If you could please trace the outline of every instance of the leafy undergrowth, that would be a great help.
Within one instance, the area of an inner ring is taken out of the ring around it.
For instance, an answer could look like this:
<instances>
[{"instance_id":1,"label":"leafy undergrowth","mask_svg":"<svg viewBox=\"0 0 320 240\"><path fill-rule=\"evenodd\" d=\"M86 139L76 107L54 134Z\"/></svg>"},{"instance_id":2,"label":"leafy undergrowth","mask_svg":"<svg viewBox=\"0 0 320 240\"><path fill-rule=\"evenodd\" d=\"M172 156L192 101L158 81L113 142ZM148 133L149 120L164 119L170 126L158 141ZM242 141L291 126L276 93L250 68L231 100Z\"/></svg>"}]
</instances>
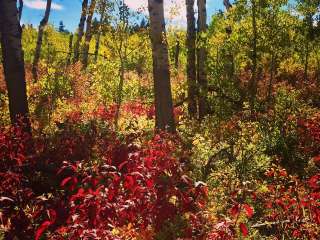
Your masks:
<instances>
[{"instance_id":1,"label":"leafy undergrowth","mask_svg":"<svg viewBox=\"0 0 320 240\"><path fill-rule=\"evenodd\" d=\"M289 239L317 239L319 235L320 213L320 174L316 172L305 180L290 174L284 169L276 165L266 171L263 178L245 182L235 180L232 192L220 204L225 208L218 213L209 210L215 191L202 182L188 176L188 154L179 137L166 134L157 134L152 137L148 137L140 132L119 137L110 130L104 119L108 119L109 114L101 110L95 120L79 123L71 120L61 125L55 135L38 135L33 137L32 150L29 137L17 128L2 128L0 136L0 171L1 183L0 192L1 216L0 220L5 239L84 239L237 239L248 237L261 239L261 235ZM301 152L312 153L314 164L319 167L319 155L320 137L319 117L306 120L299 119L297 126L302 137L299 146ZM220 188L224 186L222 180Z\"/></svg>"},{"instance_id":2,"label":"leafy undergrowth","mask_svg":"<svg viewBox=\"0 0 320 240\"><path fill-rule=\"evenodd\" d=\"M182 240L279 239L318 239L320 234L320 117L318 112L298 99L315 96L306 90L300 91L279 87L274 100L274 105L267 111L252 116L244 109L226 120L210 117L201 123L189 120L182 107L174 109L178 132L174 135L153 132L154 108L140 100L123 101L117 132L113 126L116 113L116 105L96 104L93 96L54 96L59 100L51 101L52 92L41 91L44 95L31 94L32 109L38 120L33 123L33 141L18 128L0 127L0 239L108 239L165 240L178 239ZM56 92L62 94L61 84Z\"/></svg>"}]
</instances>

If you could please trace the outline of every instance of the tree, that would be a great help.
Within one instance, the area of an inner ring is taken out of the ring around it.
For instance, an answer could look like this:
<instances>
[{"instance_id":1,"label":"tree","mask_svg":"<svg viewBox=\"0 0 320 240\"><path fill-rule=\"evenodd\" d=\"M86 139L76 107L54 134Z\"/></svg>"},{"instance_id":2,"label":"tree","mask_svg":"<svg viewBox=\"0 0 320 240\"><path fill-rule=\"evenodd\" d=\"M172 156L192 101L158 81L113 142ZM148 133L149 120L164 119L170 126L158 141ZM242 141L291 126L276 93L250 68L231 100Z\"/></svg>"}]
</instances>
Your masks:
<instances>
[{"instance_id":1,"label":"tree","mask_svg":"<svg viewBox=\"0 0 320 240\"><path fill-rule=\"evenodd\" d=\"M67 64L67 66L70 65L71 61L72 53L73 39L74 35L71 33L69 37L69 50L67 60L66 66Z\"/></svg>"},{"instance_id":2,"label":"tree","mask_svg":"<svg viewBox=\"0 0 320 240\"><path fill-rule=\"evenodd\" d=\"M96 4L96 0L91 0L91 2L88 13L86 24L85 42L84 46L82 64L83 62L83 67L86 68L88 64L88 57L90 45L90 42L92 38L92 23L93 15L95 10Z\"/></svg>"},{"instance_id":3,"label":"tree","mask_svg":"<svg viewBox=\"0 0 320 240\"><path fill-rule=\"evenodd\" d=\"M88 0L83 0L82 4L82 8L81 15L78 28L78 35L75 43L74 50L74 62L80 61L79 60L79 56L80 56L79 52L80 48L80 44L84 33L84 28L87 15L88 5Z\"/></svg>"},{"instance_id":4,"label":"tree","mask_svg":"<svg viewBox=\"0 0 320 240\"><path fill-rule=\"evenodd\" d=\"M174 65L177 70L179 66L180 47L180 42L177 36L176 44L174 52Z\"/></svg>"},{"instance_id":5,"label":"tree","mask_svg":"<svg viewBox=\"0 0 320 240\"><path fill-rule=\"evenodd\" d=\"M21 40L21 35L22 31L18 19L17 13L16 1L0 0L0 20L1 42L2 53L4 72L8 92L9 102L9 106L11 122L14 124L19 124L19 117L21 117L25 125L24 128L26 132L31 132L30 125L28 118L28 112L29 114L27 98L25 75L23 54Z\"/></svg>"},{"instance_id":6,"label":"tree","mask_svg":"<svg viewBox=\"0 0 320 240\"><path fill-rule=\"evenodd\" d=\"M256 0L251 0L252 23L253 36L252 41L252 52L251 56L252 66L251 68L252 74L251 78L249 82L249 100L251 112L255 111L254 110L255 101L257 92L257 39L258 35L257 28L257 5Z\"/></svg>"},{"instance_id":7,"label":"tree","mask_svg":"<svg viewBox=\"0 0 320 240\"><path fill-rule=\"evenodd\" d=\"M38 36L36 46L35 53L32 70L34 80L37 80L38 78L37 71L38 65L40 58L42 43L44 30L48 22L50 14L52 0L47 0L46 8L44 17L43 18L40 23L38 31Z\"/></svg>"},{"instance_id":8,"label":"tree","mask_svg":"<svg viewBox=\"0 0 320 240\"><path fill-rule=\"evenodd\" d=\"M24 5L23 0L19 0L19 7L18 11L19 15L18 13L19 20L20 22L22 17L23 7Z\"/></svg>"},{"instance_id":9,"label":"tree","mask_svg":"<svg viewBox=\"0 0 320 240\"><path fill-rule=\"evenodd\" d=\"M200 46L199 46L197 54L197 75L199 87L199 119L203 119L208 113L208 103L207 99L208 89L208 84L206 68L207 56L206 47L205 49L204 39L203 35L206 33L207 29L207 25L206 20L207 22L206 0L197 0L198 10L198 38Z\"/></svg>"},{"instance_id":10,"label":"tree","mask_svg":"<svg viewBox=\"0 0 320 240\"><path fill-rule=\"evenodd\" d=\"M303 27L304 43L305 43L304 50L304 77L306 81L308 80L309 58L310 58L311 44L315 39L314 22L314 16L318 13L318 9L320 4L320 0L299 0L298 3L297 8L298 6L298 11L303 17L303 24L302 29Z\"/></svg>"},{"instance_id":11,"label":"tree","mask_svg":"<svg viewBox=\"0 0 320 240\"><path fill-rule=\"evenodd\" d=\"M187 73L188 95L188 111L190 116L194 118L197 114L197 107L196 96L197 92L196 71L196 40L195 23L194 0L186 0L187 23L187 36L186 40L187 54Z\"/></svg>"},{"instance_id":12,"label":"tree","mask_svg":"<svg viewBox=\"0 0 320 240\"><path fill-rule=\"evenodd\" d=\"M100 45L102 31L102 27L105 21L106 17L107 8L107 4L106 0L103 0L99 2L98 8L100 15L100 20L98 24L97 34L96 39L95 51L95 55L94 62L96 63L98 59L98 57Z\"/></svg>"},{"instance_id":13,"label":"tree","mask_svg":"<svg viewBox=\"0 0 320 240\"><path fill-rule=\"evenodd\" d=\"M67 32L65 28L65 26L62 20L61 22L60 20L59 25L58 31L61 33L63 33Z\"/></svg>"},{"instance_id":14,"label":"tree","mask_svg":"<svg viewBox=\"0 0 320 240\"><path fill-rule=\"evenodd\" d=\"M166 35L164 14L164 10L163 1L155 0L148 0L148 7L150 19L150 35L152 47L153 69L154 87L155 101L156 123L156 128L162 130L167 130L170 132L175 132L175 125L173 111L173 107L171 90L170 79L169 63L168 56L168 48L166 40Z\"/></svg>"}]
</instances>

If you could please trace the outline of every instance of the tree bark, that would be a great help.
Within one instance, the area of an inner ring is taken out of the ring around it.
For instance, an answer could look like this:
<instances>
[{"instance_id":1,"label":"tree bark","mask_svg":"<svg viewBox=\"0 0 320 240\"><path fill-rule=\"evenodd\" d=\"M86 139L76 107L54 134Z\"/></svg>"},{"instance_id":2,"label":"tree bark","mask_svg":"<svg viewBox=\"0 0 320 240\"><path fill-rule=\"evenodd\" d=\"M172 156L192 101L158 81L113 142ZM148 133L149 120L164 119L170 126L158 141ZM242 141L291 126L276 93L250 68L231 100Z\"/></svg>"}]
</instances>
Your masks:
<instances>
[{"instance_id":1,"label":"tree bark","mask_svg":"<svg viewBox=\"0 0 320 240\"><path fill-rule=\"evenodd\" d=\"M52 0L47 0L47 3L44 17L43 18L40 23L38 31L38 35L34 58L32 70L34 81L38 80L37 70L41 52L42 43L44 30L46 25L47 25L49 19L51 7Z\"/></svg>"},{"instance_id":2,"label":"tree bark","mask_svg":"<svg viewBox=\"0 0 320 240\"><path fill-rule=\"evenodd\" d=\"M308 41L310 40L307 40L305 44L305 56L304 71L304 80L307 81L308 81L308 76L309 60L309 43Z\"/></svg>"},{"instance_id":3,"label":"tree bark","mask_svg":"<svg viewBox=\"0 0 320 240\"><path fill-rule=\"evenodd\" d=\"M99 29L97 35L95 49L95 53L94 62L96 63L98 59L98 55L100 46L101 33L102 29L102 25L104 21L105 18L106 6L103 6L103 7L100 17Z\"/></svg>"},{"instance_id":4,"label":"tree bark","mask_svg":"<svg viewBox=\"0 0 320 240\"><path fill-rule=\"evenodd\" d=\"M168 49L166 37L163 0L148 0L148 6L150 18L150 35L152 46L153 68L154 87L155 101L156 123L156 128L160 130L166 130L170 132L175 132L175 124L173 110L172 96L171 91L170 76L168 54Z\"/></svg>"},{"instance_id":5,"label":"tree bark","mask_svg":"<svg viewBox=\"0 0 320 240\"><path fill-rule=\"evenodd\" d=\"M225 8L226 6L227 11L229 11L232 6L232 5L229 0L225 0L223 1Z\"/></svg>"},{"instance_id":6,"label":"tree bark","mask_svg":"<svg viewBox=\"0 0 320 240\"><path fill-rule=\"evenodd\" d=\"M255 112L254 111L254 108L257 90L257 32L256 13L256 0L251 0L252 6L252 25L253 31L252 50L252 54L251 58L252 62L252 75L249 84L249 100L251 113Z\"/></svg>"},{"instance_id":7,"label":"tree bark","mask_svg":"<svg viewBox=\"0 0 320 240\"><path fill-rule=\"evenodd\" d=\"M206 68L207 54L207 53L203 43L201 43L201 45L198 50L197 55L198 60L197 65L197 75L199 86L199 118L200 120L204 118L208 113L208 103L207 99L208 89L207 90L208 84ZM207 31L207 25L206 20L207 22L206 0L197 0L198 10L198 38L201 42L201 35Z\"/></svg>"},{"instance_id":8,"label":"tree bark","mask_svg":"<svg viewBox=\"0 0 320 240\"><path fill-rule=\"evenodd\" d=\"M84 27L86 19L87 13L88 4L88 0L83 0L82 5L82 10L79 24L78 29L78 36L75 43L74 50L74 63L78 61L79 61L80 53L79 55L80 45L84 32Z\"/></svg>"},{"instance_id":9,"label":"tree bark","mask_svg":"<svg viewBox=\"0 0 320 240\"><path fill-rule=\"evenodd\" d=\"M22 17L23 7L24 5L23 0L19 0L19 7L18 11L19 15L18 14L19 20L20 22Z\"/></svg>"},{"instance_id":10,"label":"tree bark","mask_svg":"<svg viewBox=\"0 0 320 240\"><path fill-rule=\"evenodd\" d=\"M69 66L71 62L72 54L73 39L73 35L74 36L71 32L69 39L69 49L67 61L66 65Z\"/></svg>"},{"instance_id":11,"label":"tree bark","mask_svg":"<svg viewBox=\"0 0 320 240\"><path fill-rule=\"evenodd\" d=\"M180 48L180 43L178 39L177 39L175 48L175 52L174 63L176 69L178 69L179 65Z\"/></svg>"},{"instance_id":12,"label":"tree bark","mask_svg":"<svg viewBox=\"0 0 320 240\"><path fill-rule=\"evenodd\" d=\"M22 32L17 13L16 0L0 0L0 21L1 43L4 73L7 88L8 92L10 116L12 124L20 124L22 119L23 128L26 132L31 133L30 124L28 116L29 112L28 107L24 64L23 53L21 41L21 34Z\"/></svg>"},{"instance_id":13,"label":"tree bark","mask_svg":"<svg viewBox=\"0 0 320 240\"><path fill-rule=\"evenodd\" d=\"M85 41L83 53L83 59L82 61L84 70L86 67L87 69L88 61L88 56L90 46L90 42L92 38L92 20L95 9L96 4L96 0L91 0L91 3L89 9L86 25Z\"/></svg>"},{"instance_id":14,"label":"tree bark","mask_svg":"<svg viewBox=\"0 0 320 240\"><path fill-rule=\"evenodd\" d=\"M196 66L196 40L195 23L194 0L186 0L187 23L187 36L186 40L187 54L187 74L188 96L188 112L191 118L195 118L197 115L197 103L196 99L197 91Z\"/></svg>"}]
</instances>

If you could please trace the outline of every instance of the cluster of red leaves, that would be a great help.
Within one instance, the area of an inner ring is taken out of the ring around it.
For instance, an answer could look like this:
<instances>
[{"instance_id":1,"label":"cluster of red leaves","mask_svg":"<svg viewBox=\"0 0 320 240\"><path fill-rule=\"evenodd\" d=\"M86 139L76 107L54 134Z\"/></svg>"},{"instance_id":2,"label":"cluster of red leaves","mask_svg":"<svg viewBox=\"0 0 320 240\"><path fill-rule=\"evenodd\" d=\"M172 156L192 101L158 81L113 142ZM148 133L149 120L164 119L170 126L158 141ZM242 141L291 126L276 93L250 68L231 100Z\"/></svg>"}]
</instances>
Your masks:
<instances>
[{"instance_id":1,"label":"cluster of red leaves","mask_svg":"<svg viewBox=\"0 0 320 240\"><path fill-rule=\"evenodd\" d=\"M121 107L121 111L125 112L126 114L130 114L136 117L145 116L149 119L153 119L155 116L155 109L153 105L147 105L139 101L130 101L132 102L127 102L122 105ZM99 119L106 121L114 120L116 113L117 107L116 103L111 105L107 108L102 105L98 107L96 111L92 114L93 116L98 118ZM183 111L181 107L178 107L174 108L174 115L177 121L180 116L183 115Z\"/></svg>"},{"instance_id":2,"label":"cluster of red leaves","mask_svg":"<svg viewBox=\"0 0 320 240\"><path fill-rule=\"evenodd\" d=\"M186 213L192 214L193 218L197 218L195 214L204 207L206 199L206 187L201 184L195 185L191 179L185 175L178 160L173 157L174 142L163 137L157 136L147 144L143 149L131 144L122 144L115 140L101 151L103 161L89 167L82 162L74 165L67 164L60 169L59 174L64 174L66 169L70 174L61 181L61 187L65 189L65 207L68 213L67 220L57 218L53 221L49 219L43 223L37 231L39 237L48 227L53 226L52 239L58 239L67 234L68 239L85 239L90 238L117 239L111 235L112 229L121 227L130 224L141 230L151 227L159 232L166 221L172 221L178 216L182 216ZM191 224L185 231L185 237L194 237Z\"/></svg>"},{"instance_id":3,"label":"cluster of red leaves","mask_svg":"<svg viewBox=\"0 0 320 240\"><path fill-rule=\"evenodd\" d=\"M319 165L320 147L320 115L318 114L313 117L309 119L305 120L303 119L299 119L297 123L299 132L300 144L300 149L311 156L314 156L315 163Z\"/></svg>"},{"instance_id":4,"label":"cluster of red leaves","mask_svg":"<svg viewBox=\"0 0 320 240\"><path fill-rule=\"evenodd\" d=\"M277 237L277 239L288 238L317 240L320 235L320 173L314 176L305 181L300 180L296 177L288 175L285 169L277 168L272 168L266 172L267 191L256 192L248 186L239 189L230 196L231 207L228 212L228 217L223 218L213 225L207 239L214 240L238 239L240 234L244 237L248 236L251 228L254 228L265 235ZM249 220L254 219L254 221Z\"/></svg>"},{"instance_id":5,"label":"cluster of red leaves","mask_svg":"<svg viewBox=\"0 0 320 240\"><path fill-rule=\"evenodd\" d=\"M14 239L14 235L20 238L33 234L33 229L31 225L32 221L32 212L26 213L24 210L34 197L34 195L27 178L25 172L29 162L25 157L28 150L26 147L30 140L30 136L16 126L11 128L0 128L0 205L0 227L9 232L5 235L6 239Z\"/></svg>"},{"instance_id":6,"label":"cluster of red leaves","mask_svg":"<svg viewBox=\"0 0 320 240\"><path fill-rule=\"evenodd\" d=\"M46 207L42 209L42 214L38 213L39 219L46 218L37 229L35 237L39 239L46 231L50 230L52 239L61 239L67 234L68 239L83 239L90 238L117 239L111 233L112 229L121 227L130 224L141 231L151 227L157 232L162 230L163 224L187 213L192 216L193 222L188 228L183 230L188 238L194 235L193 228L201 226L196 215L206 203L206 190L203 184L195 185L193 181L185 175L180 163L173 155L177 142L163 136L156 136L152 141L145 143L143 148L134 145L129 140L125 143L119 141L113 137L106 139L97 136L94 126L85 134L80 131L72 130L66 124L63 131L51 141L51 148L47 148L38 143L42 160L46 159L45 164L56 170L55 179L60 181L60 188L64 189L63 194L58 194L52 190L55 195L54 201L46 202ZM93 155L100 160L91 163ZM94 153L89 150L95 149Z\"/></svg>"},{"instance_id":7,"label":"cluster of red leaves","mask_svg":"<svg viewBox=\"0 0 320 240\"><path fill-rule=\"evenodd\" d=\"M299 239L318 239L320 232L319 226L320 222L320 173L310 178L306 181L302 181L296 177L288 175L284 169L270 169L266 174L268 181L268 192L259 196L266 209L266 213L263 220L275 223L274 226L274 231L280 234L285 234L288 236L294 236Z\"/></svg>"},{"instance_id":8,"label":"cluster of red leaves","mask_svg":"<svg viewBox=\"0 0 320 240\"><path fill-rule=\"evenodd\" d=\"M118 239L112 234L112 230L131 225L137 233L146 232L151 228L154 235L163 230L163 226L168 222L174 222L177 217L188 215L189 224L180 229L183 233L178 237L193 237L197 238L199 234L203 234L203 224L200 212L205 205L207 192L205 185L201 183L195 184L185 173L183 166L174 154L179 143L171 137L166 135L158 135L140 147L132 143L137 136L128 136L127 140L119 141L112 132L99 132L94 122L78 125L71 121L59 124L59 130L56 134L49 136L33 137L33 143L36 150L32 157L33 161L26 160L25 149L29 140L20 130L15 128L1 129L0 134L0 168L1 187L0 185L1 228L5 230L5 238L39 239L46 233L50 239L83 239L93 238Z\"/></svg>"}]
</instances>

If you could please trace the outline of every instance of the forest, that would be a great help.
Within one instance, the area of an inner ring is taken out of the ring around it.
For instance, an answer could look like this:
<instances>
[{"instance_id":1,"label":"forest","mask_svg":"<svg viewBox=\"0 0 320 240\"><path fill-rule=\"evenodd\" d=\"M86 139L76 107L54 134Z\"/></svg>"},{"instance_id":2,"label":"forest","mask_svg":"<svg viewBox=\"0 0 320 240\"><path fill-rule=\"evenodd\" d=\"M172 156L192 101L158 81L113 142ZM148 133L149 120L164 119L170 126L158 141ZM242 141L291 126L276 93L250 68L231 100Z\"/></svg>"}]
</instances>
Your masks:
<instances>
[{"instance_id":1,"label":"forest","mask_svg":"<svg viewBox=\"0 0 320 240\"><path fill-rule=\"evenodd\" d=\"M143 8L133 9L130 4L135 0L77 0L81 6L76 19L77 29L68 29L63 24L70 17L67 11L58 26L50 22L56 3L51 0L32 1L44 4L38 25L22 22L29 0L0 0L0 42L0 240L96 240L304 240L320 240L320 0L148 0ZM219 2L222 10L211 13L208 9ZM176 15L185 19L182 24L175 23Z\"/></svg>"}]
</instances>

